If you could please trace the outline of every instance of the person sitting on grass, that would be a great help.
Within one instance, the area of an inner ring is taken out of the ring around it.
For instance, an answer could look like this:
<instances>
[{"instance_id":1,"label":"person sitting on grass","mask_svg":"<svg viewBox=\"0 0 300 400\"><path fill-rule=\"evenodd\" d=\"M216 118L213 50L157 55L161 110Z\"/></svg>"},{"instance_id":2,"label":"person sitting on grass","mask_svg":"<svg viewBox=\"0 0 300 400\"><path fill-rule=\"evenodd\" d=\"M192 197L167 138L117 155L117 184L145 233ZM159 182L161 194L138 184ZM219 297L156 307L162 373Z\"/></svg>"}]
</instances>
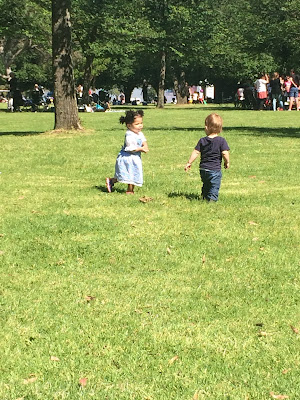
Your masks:
<instances>
[{"instance_id":1,"label":"person sitting on grass","mask_svg":"<svg viewBox=\"0 0 300 400\"><path fill-rule=\"evenodd\" d=\"M198 142L190 157L188 162L185 166L185 171L189 171L194 160L201 154L200 167L200 174L203 185L202 188L202 198L210 202L216 202L218 198L222 175L221 168L222 158L224 161L224 165L225 169L228 169L230 164L229 159L229 147L225 139L218 134L222 131L222 119L217 113L211 113L205 120L205 129L206 137L202 137Z\"/></svg>"},{"instance_id":2,"label":"person sitting on grass","mask_svg":"<svg viewBox=\"0 0 300 400\"><path fill-rule=\"evenodd\" d=\"M115 168L115 174L113 178L106 178L106 185L108 192L111 192L113 187L116 182L126 183L128 186L126 194L134 194L134 190L135 186L142 186L143 182L143 173L141 157L141 152L146 153L149 151L148 145L145 137L142 132L143 126L143 117L144 113L143 110L131 110L126 111L126 115L120 117L120 123L123 124L125 123L127 127L124 144L117 157Z\"/></svg>"}]
</instances>

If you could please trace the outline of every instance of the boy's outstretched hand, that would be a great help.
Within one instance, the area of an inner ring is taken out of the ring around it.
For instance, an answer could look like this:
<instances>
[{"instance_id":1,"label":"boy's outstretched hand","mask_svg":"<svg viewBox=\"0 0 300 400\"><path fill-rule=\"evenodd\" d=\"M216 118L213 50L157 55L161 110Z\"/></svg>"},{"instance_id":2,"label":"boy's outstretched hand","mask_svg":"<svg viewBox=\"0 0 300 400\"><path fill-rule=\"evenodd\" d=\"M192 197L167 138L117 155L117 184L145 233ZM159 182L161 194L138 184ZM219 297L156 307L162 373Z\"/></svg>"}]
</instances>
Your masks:
<instances>
[{"instance_id":1,"label":"boy's outstretched hand","mask_svg":"<svg viewBox=\"0 0 300 400\"><path fill-rule=\"evenodd\" d=\"M189 159L189 162L186 164L184 169L186 172L191 169L191 166L192 164L195 160L200 154L200 152L198 150L194 149Z\"/></svg>"},{"instance_id":2,"label":"boy's outstretched hand","mask_svg":"<svg viewBox=\"0 0 300 400\"><path fill-rule=\"evenodd\" d=\"M184 169L186 172L191 169L191 163L187 163L184 168Z\"/></svg>"}]
</instances>

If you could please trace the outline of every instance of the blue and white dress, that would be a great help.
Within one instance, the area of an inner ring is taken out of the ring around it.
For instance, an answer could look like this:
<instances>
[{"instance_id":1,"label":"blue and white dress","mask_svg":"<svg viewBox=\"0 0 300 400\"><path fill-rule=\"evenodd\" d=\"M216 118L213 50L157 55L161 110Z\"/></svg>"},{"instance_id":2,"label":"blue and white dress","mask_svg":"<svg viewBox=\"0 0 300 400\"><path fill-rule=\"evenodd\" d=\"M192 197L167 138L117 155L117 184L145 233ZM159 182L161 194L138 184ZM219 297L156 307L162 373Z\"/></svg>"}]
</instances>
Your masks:
<instances>
[{"instance_id":1,"label":"blue and white dress","mask_svg":"<svg viewBox=\"0 0 300 400\"><path fill-rule=\"evenodd\" d=\"M141 152L133 151L143 145L141 144L147 140L142 132L137 133L127 130L125 137L124 145L118 155L115 166L115 177L119 182L127 184L132 184L136 186L142 186L143 182L143 173L141 156Z\"/></svg>"}]
</instances>

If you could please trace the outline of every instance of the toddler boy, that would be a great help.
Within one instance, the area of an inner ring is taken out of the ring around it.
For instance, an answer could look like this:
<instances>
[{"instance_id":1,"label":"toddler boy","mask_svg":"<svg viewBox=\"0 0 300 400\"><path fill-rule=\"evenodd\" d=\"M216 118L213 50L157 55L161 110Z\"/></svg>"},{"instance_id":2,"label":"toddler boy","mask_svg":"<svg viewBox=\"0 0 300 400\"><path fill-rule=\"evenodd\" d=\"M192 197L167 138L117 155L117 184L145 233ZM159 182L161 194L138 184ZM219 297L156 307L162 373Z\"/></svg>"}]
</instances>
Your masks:
<instances>
[{"instance_id":1,"label":"toddler boy","mask_svg":"<svg viewBox=\"0 0 300 400\"><path fill-rule=\"evenodd\" d=\"M198 142L189 159L189 160L184 169L187 171L191 168L191 165L196 158L201 154L200 167L200 174L203 185L202 188L202 198L210 202L217 201L222 177L221 167L222 159L224 160L224 165L225 169L228 169L230 164L229 159L229 147L225 139L218 134L222 132L222 126L223 122L221 117L215 113L211 113L205 120L205 129L206 137L202 137Z\"/></svg>"}]
</instances>

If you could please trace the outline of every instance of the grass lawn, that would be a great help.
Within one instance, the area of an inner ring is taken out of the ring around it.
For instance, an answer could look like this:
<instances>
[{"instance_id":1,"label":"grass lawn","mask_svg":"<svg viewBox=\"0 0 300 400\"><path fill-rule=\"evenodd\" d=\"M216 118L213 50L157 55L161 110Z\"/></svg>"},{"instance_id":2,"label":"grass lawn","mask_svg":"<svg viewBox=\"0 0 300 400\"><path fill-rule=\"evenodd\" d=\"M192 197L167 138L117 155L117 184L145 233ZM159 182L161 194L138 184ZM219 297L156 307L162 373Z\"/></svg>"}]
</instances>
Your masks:
<instances>
[{"instance_id":1,"label":"grass lawn","mask_svg":"<svg viewBox=\"0 0 300 400\"><path fill-rule=\"evenodd\" d=\"M123 142L125 129L117 122L121 114L117 112L80 115L86 131L73 134L42 133L52 129L54 117L51 113L0 113L1 166L0 285L1 316L0 349L0 400L203 400L264 400L276 398L299 400L300 334L300 260L299 232L300 176L299 172L300 134L300 113L243 111L206 106L190 106L181 108L168 107L164 110L145 109L144 131L151 151L143 157L145 183L134 196L125 196L126 185L118 184L114 193L106 193L104 178L113 174L116 156ZM197 164L186 174L183 168L203 131L204 119L214 109L224 118L224 133L231 149L231 169L224 171L219 203L209 204L200 201L201 184ZM146 204L138 201L143 195L154 199Z\"/></svg>"}]
</instances>

